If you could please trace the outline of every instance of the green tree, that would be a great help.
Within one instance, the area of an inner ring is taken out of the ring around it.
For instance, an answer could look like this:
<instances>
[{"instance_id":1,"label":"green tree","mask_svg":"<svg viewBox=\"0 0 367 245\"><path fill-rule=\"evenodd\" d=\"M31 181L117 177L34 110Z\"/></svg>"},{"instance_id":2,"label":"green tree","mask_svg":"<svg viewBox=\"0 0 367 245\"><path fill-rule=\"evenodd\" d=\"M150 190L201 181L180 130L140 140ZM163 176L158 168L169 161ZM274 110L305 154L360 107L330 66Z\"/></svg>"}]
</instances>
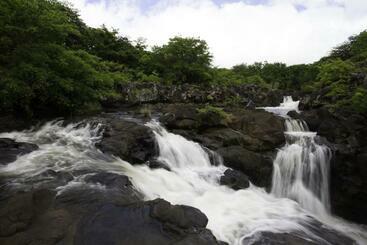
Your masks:
<instances>
[{"instance_id":1,"label":"green tree","mask_svg":"<svg viewBox=\"0 0 367 245\"><path fill-rule=\"evenodd\" d=\"M150 62L155 71L165 80L175 83L202 83L209 82L211 78L211 62L212 58L207 43L202 40L194 38L190 38L174 37L169 40L168 44L158 47L154 47Z\"/></svg>"}]
</instances>

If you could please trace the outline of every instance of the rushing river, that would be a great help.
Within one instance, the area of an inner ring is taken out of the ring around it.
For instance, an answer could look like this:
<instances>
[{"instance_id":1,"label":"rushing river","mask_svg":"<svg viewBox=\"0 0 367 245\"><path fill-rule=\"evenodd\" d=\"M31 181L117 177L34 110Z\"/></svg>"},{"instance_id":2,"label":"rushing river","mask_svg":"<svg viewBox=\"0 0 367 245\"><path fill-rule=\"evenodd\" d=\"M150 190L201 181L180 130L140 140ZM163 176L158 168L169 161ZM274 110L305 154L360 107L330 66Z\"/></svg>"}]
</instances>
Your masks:
<instances>
[{"instance_id":1,"label":"rushing river","mask_svg":"<svg viewBox=\"0 0 367 245\"><path fill-rule=\"evenodd\" d=\"M122 159L106 156L93 146L100 140L101 134L100 125L83 125L71 124L65 127L61 122L49 122L37 131L16 132L0 134L0 137L7 137L22 141L35 143L41 146L39 150L20 157L14 162L0 168L0 173L12 177L13 187L26 189L28 181L46 169L68 171L91 169L99 169L129 176L135 187L148 200L160 197L174 204L183 204L196 207L206 214L209 220L208 227L218 239L233 244L241 244L242 240L258 232L267 231L278 233L294 231L311 241L321 244L331 244L316 233L315 220L323 223L325 227L336 230L356 240L361 244L367 244L364 230L357 225L353 225L331 215L328 190L330 150L325 146L316 143L316 133L309 132L304 122L286 119L286 145L278 151L274 164L273 186L271 193L253 185L246 189L236 191L219 184L220 177L226 169L219 156L204 149L198 144L166 130L156 120L145 124L153 130L159 149L159 160L169 167L171 171L164 169L151 169L144 165L132 165ZM285 117L288 110L298 110L298 104L287 97L280 107L264 108ZM83 180L84 176L81 174L64 186L56 187L59 192L86 184ZM208 154L212 154L216 159L216 164L212 164Z\"/></svg>"}]
</instances>

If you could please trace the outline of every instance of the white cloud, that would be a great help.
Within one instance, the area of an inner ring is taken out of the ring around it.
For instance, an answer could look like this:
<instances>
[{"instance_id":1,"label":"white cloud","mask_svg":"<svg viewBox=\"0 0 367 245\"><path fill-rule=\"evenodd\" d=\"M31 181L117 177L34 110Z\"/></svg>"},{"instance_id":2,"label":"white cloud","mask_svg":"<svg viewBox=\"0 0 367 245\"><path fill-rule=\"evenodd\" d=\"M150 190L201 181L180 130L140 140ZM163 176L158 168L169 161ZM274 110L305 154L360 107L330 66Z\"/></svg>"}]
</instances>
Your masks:
<instances>
[{"instance_id":1,"label":"white cloud","mask_svg":"<svg viewBox=\"0 0 367 245\"><path fill-rule=\"evenodd\" d=\"M87 24L97 27L103 24L119 29L120 33L133 39L145 37L148 45L160 45L167 42L169 38L176 35L200 37L207 41L214 56L214 65L228 67L242 62L249 63L266 60L270 62L280 61L288 64L307 63L315 61L327 54L330 49L346 40L348 36L358 33L367 28L367 0L270 0L265 4L251 5L246 1L232 2L216 4L209 0L161 0L157 4L142 9L142 0L69 0L80 12L81 16ZM303 6L301 11L297 11L294 5Z\"/></svg>"}]
</instances>

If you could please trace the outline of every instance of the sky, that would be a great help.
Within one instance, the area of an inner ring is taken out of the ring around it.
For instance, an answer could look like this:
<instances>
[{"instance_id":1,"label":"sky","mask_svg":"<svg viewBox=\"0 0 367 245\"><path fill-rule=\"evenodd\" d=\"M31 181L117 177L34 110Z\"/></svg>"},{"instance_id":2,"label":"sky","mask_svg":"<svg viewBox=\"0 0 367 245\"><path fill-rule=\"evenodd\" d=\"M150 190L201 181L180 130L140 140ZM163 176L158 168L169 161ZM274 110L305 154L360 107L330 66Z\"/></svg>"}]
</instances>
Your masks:
<instances>
[{"instance_id":1,"label":"sky","mask_svg":"<svg viewBox=\"0 0 367 245\"><path fill-rule=\"evenodd\" d=\"M90 26L99 27L103 24L110 28L118 29L120 34L134 40L143 38L148 46L161 45L167 43L170 38L176 36L200 38L206 40L213 55L213 65L221 67L231 67L236 64L245 63L249 64L262 61L275 62L282 62L289 65L314 62L326 55L334 47L346 41L348 37L367 29L367 0L67 0L79 13L82 19Z\"/></svg>"}]
</instances>

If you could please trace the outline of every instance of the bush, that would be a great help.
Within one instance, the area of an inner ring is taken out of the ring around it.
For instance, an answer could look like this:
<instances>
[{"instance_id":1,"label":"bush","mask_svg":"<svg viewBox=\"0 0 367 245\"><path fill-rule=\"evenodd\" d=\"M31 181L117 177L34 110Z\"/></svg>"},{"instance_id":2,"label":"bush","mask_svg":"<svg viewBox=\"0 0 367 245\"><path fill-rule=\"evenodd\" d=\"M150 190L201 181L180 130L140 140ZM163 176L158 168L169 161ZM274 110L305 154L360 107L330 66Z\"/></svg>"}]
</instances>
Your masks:
<instances>
[{"instance_id":1,"label":"bush","mask_svg":"<svg viewBox=\"0 0 367 245\"><path fill-rule=\"evenodd\" d=\"M351 105L353 109L361 113L367 114L367 90L362 88L358 88L355 92L351 99Z\"/></svg>"},{"instance_id":2,"label":"bush","mask_svg":"<svg viewBox=\"0 0 367 245\"><path fill-rule=\"evenodd\" d=\"M227 125L232 121L232 117L233 117L231 114L227 113L221 108L216 107L208 105L204 107L199 109L197 109L199 117L200 120L202 125L214 126L217 125Z\"/></svg>"}]
</instances>

